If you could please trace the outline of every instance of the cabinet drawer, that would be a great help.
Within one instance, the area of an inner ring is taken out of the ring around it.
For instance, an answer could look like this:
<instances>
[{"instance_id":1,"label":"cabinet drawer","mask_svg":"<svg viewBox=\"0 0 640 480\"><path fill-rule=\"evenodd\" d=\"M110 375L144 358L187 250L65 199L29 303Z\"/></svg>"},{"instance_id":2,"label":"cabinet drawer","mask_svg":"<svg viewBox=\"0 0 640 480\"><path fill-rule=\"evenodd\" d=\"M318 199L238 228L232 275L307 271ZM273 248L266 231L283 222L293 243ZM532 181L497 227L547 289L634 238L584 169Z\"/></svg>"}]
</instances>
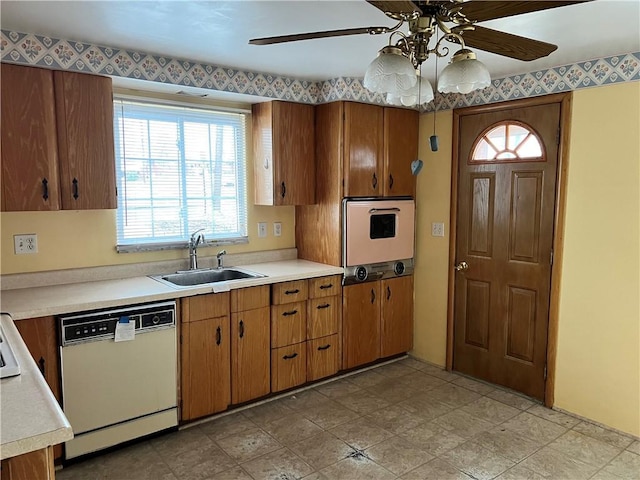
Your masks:
<instances>
[{"instance_id":1,"label":"cabinet drawer","mask_svg":"<svg viewBox=\"0 0 640 480\"><path fill-rule=\"evenodd\" d=\"M312 381L326 377L337 373L338 369L338 334L307 341L307 381Z\"/></svg>"},{"instance_id":2,"label":"cabinet drawer","mask_svg":"<svg viewBox=\"0 0 640 480\"><path fill-rule=\"evenodd\" d=\"M309 298L316 298L333 296L341 294L341 287L342 277L340 274L331 276L309 279Z\"/></svg>"},{"instance_id":3,"label":"cabinet drawer","mask_svg":"<svg viewBox=\"0 0 640 480\"><path fill-rule=\"evenodd\" d=\"M272 392L275 392L291 388L305 383L306 379L306 359L307 349L306 342L296 344L271 350L271 374Z\"/></svg>"},{"instance_id":4,"label":"cabinet drawer","mask_svg":"<svg viewBox=\"0 0 640 480\"><path fill-rule=\"evenodd\" d=\"M294 303L274 306L271 307L271 347L276 348L301 342L306 339L306 322L307 318L306 305L306 301Z\"/></svg>"},{"instance_id":5,"label":"cabinet drawer","mask_svg":"<svg viewBox=\"0 0 640 480\"><path fill-rule=\"evenodd\" d=\"M270 296L269 284L262 286L258 286L232 290L230 293L231 308L231 312L235 312L246 311L269 306Z\"/></svg>"},{"instance_id":6,"label":"cabinet drawer","mask_svg":"<svg viewBox=\"0 0 640 480\"><path fill-rule=\"evenodd\" d=\"M272 305L278 305L302 301L307 300L308 296L308 280L299 280L297 281L285 282L272 285Z\"/></svg>"},{"instance_id":7,"label":"cabinet drawer","mask_svg":"<svg viewBox=\"0 0 640 480\"><path fill-rule=\"evenodd\" d=\"M209 294L183 298L181 304L181 314L183 322L192 322L212 318L221 317L229 315L229 291L223 293Z\"/></svg>"},{"instance_id":8,"label":"cabinet drawer","mask_svg":"<svg viewBox=\"0 0 640 480\"><path fill-rule=\"evenodd\" d=\"M341 297L335 296L308 300L307 325L307 339L312 339L334 334L338 332L338 321L341 308Z\"/></svg>"}]
</instances>

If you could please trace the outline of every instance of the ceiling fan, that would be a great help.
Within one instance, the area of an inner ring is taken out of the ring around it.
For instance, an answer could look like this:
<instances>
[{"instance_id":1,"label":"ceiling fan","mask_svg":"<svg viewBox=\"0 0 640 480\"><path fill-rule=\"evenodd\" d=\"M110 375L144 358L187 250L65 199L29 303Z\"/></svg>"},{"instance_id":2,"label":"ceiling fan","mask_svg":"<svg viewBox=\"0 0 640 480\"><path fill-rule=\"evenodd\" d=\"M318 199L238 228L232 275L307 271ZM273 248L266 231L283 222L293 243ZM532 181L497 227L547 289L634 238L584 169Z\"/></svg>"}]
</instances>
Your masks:
<instances>
[{"instance_id":1,"label":"ceiling fan","mask_svg":"<svg viewBox=\"0 0 640 480\"><path fill-rule=\"evenodd\" d=\"M433 97L432 86L427 82L419 81L415 71L432 53L438 57L447 56L449 49L442 44L443 40L459 44L462 48L452 56L451 63L443 72L446 82L437 84L439 91L465 93L488 86L491 81L487 69L476 57L469 47L524 61L530 61L547 56L557 49L556 45L480 26L479 22L544 10L584 2L589 0L541 1L465 0L365 0L399 23L391 27L379 26L324 31L251 39L248 44L265 45L321 38L363 34L377 35L390 33L389 45L380 50L378 57L372 62L366 72L363 84L365 88L377 93L386 94L388 103L408 105L428 103ZM435 35L437 40L434 47L429 47L430 40ZM406 22L408 26L408 34L399 30ZM392 46L391 41L394 36L398 37L396 44ZM422 87L426 95L421 94Z\"/></svg>"}]
</instances>

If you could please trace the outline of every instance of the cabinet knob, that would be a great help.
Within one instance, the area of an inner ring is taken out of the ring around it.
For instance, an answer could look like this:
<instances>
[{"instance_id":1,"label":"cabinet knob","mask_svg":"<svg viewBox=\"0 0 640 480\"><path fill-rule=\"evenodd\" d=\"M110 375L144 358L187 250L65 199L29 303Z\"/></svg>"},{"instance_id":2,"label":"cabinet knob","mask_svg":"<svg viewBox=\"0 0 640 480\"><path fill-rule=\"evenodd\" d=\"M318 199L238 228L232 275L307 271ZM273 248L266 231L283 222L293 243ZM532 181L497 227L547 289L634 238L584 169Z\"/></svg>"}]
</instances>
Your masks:
<instances>
[{"instance_id":1,"label":"cabinet knob","mask_svg":"<svg viewBox=\"0 0 640 480\"><path fill-rule=\"evenodd\" d=\"M321 351L326 350L332 346L330 344L326 344L328 345L320 346L316 349L319 351Z\"/></svg>"},{"instance_id":2,"label":"cabinet knob","mask_svg":"<svg viewBox=\"0 0 640 480\"><path fill-rule=\"evenodd\" d=\"M373 189L377 189L378 181L377 177L375 173L373 173L372 182Z\"/></svg>"},{"instance_id":3,"label":"cabinet knob","mask_svg":"<svg viewBox=\"0 0 640 480\"><path fill-rule=\"evenodd\" d=\"M334 284L330 283L325 285L320 285L319 287L321 290L326 289L332 288Z\"/></svg>"},{"instance_id":4,"label":"cabinet knob","mask_svg":"<svg viewBox=\"0 0 640 480\"><path fill-rule=\"evenodd\" d=\"M41 372L41 373L46 380L45 365L45 360L43 357L39 357L41 358L38 361L38 367Z\"/></svg>"},{"instance_id":5,"label":"cabinet knob","mask_svg":"<svg viewBox=\"0 0 640 480\"><path fill-rule=\"evenodd\" d=\"M392 189L394 182L393 176L390 173L389 178L389 189Z\"/></svg>"},{"instance_id":6,"label":"cabinet knob","mask_svg":"<svg viewBox=\"0 0 640 480\"><path fill-rule=\"evenodd\" d=\"M286 186L284 180L281 184L281 197L284 198L286 194Z\"/></svg>"},{"instance_id":7,"label":"cabinet knob","mask_svg":"<svg viewBox=\"0 0 640 480\"><path fill-rule=\"evenodd\" d=\"M78 180L75 177L72 182L72 186L73 198L77 200L79 196Z\"/></svg>"},{"instance_id":8,"label":"cabinet knob","mask_svg":"<svg viewBox=\"0 0 640 480\"><path fill-rule=\"evenodd\" d=\"M292 359L298 356L298 353L294 353L291 355L284 355L283 358L285 360Z\"/></svg>"},{"instance_id":9,"label":"cabinet knob","mask_svg":"<svg viewBox=\"0 0 640 480\"><path fill-rule=\"evenodd\" d=\"M241 320L239 323L239 337L242 338L243 338L244 334L244 322Z\"/></svg>"},{"instance_id":10,"label":"cabinet knob","mask_svg":"<svg viewBox=\"0 0 640 480\"><path fill-rule=\"evenodd\" d=\"M372 305L375 301L376 297L374 289L371 289L371 303Z\"/></svg>"},{"instance_id":11,"label":"cabinet knob","mask_svg":"<svg viewBox=\"0 0 640 480\"><path fill-rule=\"evenodd\" d=\"M330 304L327 303L327 304L318 305L317 308L318 309L325 309L330 307Z\"/></svg>"},{"instance_id":12,"label":"cabinet knob","mask_svg":"<svg viewBox=\"0 0 640 480\"><path fill-rule=\"evenodd\" d=\"M285 316L289 316L294 315L298 313L297 309L293 309L295 310L283 312L282 315Z\"/></svg>"},{"instance_id":13,"label":"cabinet knob","mask_svg":"<svg viewBox=\"0 0 640 480\"><path fill-rule=\"evenodd\" d=\"M220 345L221 343L221 327L217 327L216 332L216 345Z\"/></svg>"},{"instance_id":14,"label":"cabinet knob","mask_svg":"<svg viewBox=\"0 0 640 480\"><path fill-rule=\"evenodd\" d=\"M293 295L299 293L300 291L299 289L296 289L292 290L287 290L285 291L285 295Z\"/></svg>"},{"instance_id":15,"label":"cabinet knob","mask_svg":"<svg viewBox=\"0 0 640 480\"><path fill-rule=\"evenodd\" d=\"M48 180L45 178L43 178L42 183L43 189L43 193L42 197L45 201L48 200L49 196L48 191Z\"/></svg>"},{"instance_id":16,"label":"cabinet knob","mask_svg":"<svg viewBox=\"0 0 640 480\"><path fill-rule=\"evenodd\" d=\"M387 286L387 295L386 299L389 300L390 300L391 295L391 291L389 286Z\"/></svg>"}]
</instances>

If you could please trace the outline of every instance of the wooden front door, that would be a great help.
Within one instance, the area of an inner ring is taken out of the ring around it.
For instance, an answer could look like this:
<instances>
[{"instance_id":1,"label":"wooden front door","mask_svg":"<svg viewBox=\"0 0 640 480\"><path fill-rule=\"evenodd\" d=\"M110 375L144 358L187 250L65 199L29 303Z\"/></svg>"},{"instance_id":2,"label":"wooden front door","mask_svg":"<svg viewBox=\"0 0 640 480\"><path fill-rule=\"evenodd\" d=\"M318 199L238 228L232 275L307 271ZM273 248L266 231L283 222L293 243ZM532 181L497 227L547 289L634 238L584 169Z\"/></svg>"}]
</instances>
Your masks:
<instances>
[{"instance_id":1,"label":"wooden front door","mask_svg":"<svg viewBox=\"0 0 640 480\"><path fill-rule=\"evenodd\" d=\"M550 103L516 108L494 109L485 113L475 113L472 109L458 116L458 179L456 233L453 369L513 389L540 399L544 398L555 200L561 103Z\"/></svg>"}]
</instances>

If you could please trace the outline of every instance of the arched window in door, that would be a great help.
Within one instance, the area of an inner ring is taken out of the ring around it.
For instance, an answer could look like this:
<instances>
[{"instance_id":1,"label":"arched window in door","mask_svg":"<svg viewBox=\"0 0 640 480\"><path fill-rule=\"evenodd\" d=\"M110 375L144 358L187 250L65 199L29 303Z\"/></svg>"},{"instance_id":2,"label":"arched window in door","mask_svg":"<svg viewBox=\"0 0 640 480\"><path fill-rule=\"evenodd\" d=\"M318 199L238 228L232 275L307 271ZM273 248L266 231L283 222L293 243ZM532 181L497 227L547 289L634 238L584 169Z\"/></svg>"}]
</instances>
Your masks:
<instances>
[{"instance_id":1,"label":"arched window in door","mask_svg":"<svg viewBox=\"0 0 640 480\"><path fill-rule=\"evenodd\" d=\"M472 154L469 163L520 162L524 161L531 162L546 161L546 155L544 151L543 144L535 131L525 124L514 121L504 121L489 127L479 136L472 150Z\"/></svg>"}]
</instances>

